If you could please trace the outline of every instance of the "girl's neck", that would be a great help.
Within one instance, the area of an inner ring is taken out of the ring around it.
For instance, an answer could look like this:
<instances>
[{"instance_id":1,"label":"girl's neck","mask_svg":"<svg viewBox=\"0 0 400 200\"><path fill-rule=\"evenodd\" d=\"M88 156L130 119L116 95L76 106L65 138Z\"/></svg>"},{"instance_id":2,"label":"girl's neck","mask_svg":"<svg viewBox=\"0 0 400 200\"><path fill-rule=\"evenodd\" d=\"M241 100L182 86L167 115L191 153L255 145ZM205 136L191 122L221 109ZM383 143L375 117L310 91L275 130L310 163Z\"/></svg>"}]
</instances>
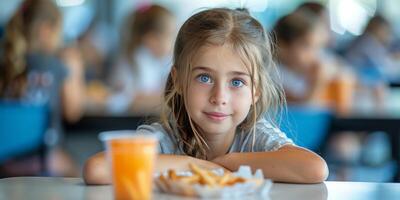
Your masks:
<instances>
[{"instance_id":1,"label":"girl's neck","mask_svg":"<svg viewBox=\"0 0 400 200\"><path fill-rule=\"evenodd\" d=\"M233 142L235 135L235 133L236 129L232 129L234 130L227 132L229 133L219 134L205 133L204 136L207 143L209 147L208 151L207 149L208 160L212 160L218 157L226 154L229 150L229 149Z\"/></svg>"}]
</instances>

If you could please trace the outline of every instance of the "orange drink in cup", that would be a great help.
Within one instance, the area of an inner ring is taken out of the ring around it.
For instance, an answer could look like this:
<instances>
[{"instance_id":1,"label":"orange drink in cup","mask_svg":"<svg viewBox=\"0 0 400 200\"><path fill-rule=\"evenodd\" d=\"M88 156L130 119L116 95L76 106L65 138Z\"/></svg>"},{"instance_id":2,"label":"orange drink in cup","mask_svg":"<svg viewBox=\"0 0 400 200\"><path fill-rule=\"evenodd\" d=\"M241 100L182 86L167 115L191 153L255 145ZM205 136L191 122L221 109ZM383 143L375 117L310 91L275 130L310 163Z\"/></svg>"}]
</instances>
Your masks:
<instances>
[{"instance_id":1,"label":"orange drink in cup","mask_svg":"<svg viewBox=\"0 0 400 200\"><path fill-rule=\"evenodd\" d=\"M114 198L119 200L122 199L138 199L142 200L151 199L153 179L154 164L157 153L157 139L155 136L139 135L135 135L133 131L111 131L107 132L100 133L100 139L105 142L107 155L111 171L114 194Z\"/></svg>"}]
</instances>

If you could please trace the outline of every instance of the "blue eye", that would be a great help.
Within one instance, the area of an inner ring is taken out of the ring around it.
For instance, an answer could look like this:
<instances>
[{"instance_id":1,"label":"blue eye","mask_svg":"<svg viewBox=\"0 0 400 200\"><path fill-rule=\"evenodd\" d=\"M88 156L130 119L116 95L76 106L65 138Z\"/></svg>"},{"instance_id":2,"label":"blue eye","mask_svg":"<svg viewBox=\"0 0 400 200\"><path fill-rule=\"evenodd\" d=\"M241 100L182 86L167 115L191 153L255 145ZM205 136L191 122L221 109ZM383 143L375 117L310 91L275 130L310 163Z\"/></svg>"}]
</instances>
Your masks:
<instances>
[{"instance_id":1,"label":"blue eye","mask_svg":"<svg viewBox=\"0 0 400 200\"><path fill-rule=\"evenodd\" d=\"M232 79L231 85L234 87L238 87L238 88L243 86L244 84L242 80L234 79L233 81Z\"/></svg>"},{"instance_id":2,"label":"blue eye","mask_svg":"<svg viewBox=\"0 0 400 200\"><path fill-rule=\"evenodd\" d=\"M202 74L203 75L199 75L196 79L200 82L205 83L211 83L211 79L210 76Z\"/></svg>"}]
</instances>

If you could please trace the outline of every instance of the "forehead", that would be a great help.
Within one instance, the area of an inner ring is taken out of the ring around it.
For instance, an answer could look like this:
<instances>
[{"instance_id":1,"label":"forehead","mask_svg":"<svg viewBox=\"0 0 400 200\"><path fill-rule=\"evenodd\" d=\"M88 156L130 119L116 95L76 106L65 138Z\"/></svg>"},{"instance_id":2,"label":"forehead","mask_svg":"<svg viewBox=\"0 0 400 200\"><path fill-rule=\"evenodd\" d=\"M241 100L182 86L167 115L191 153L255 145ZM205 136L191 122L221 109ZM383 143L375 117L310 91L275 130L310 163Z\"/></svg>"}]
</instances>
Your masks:
<instances>
[{"instance_id":1,"label":"forehead","mask_svg":"<svg viewBox=\"0 0 400 200\"><path fill-rule=\"evenodd\" d=\"M232 46L228 44L222 45L206 45L200 48L195 55L192 63L193 67L200 66L211 68L217 71L235 71L244 72L250 74L250 70L246 61L242 59L240 55Z\"/></svg>"}]
</instances>

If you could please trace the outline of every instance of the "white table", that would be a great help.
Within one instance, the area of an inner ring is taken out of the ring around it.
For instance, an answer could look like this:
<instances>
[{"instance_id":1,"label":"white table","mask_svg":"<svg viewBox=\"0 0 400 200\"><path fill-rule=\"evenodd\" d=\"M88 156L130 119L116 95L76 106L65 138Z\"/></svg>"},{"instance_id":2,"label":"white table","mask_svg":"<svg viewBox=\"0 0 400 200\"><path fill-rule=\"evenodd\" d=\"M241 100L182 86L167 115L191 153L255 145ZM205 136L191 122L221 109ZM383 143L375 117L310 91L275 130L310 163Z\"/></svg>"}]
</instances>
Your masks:
<instances>
[{"instance_id":1,"label":"white table","mask_svg":"<svg viewBox=\"0 0 400 200\"><path fill-rule=\"evenodd\" d=\"M112 199L112 190L111 186L86 186L80 178L59 178L37 177L17 177L13 178L0 179L0 200L22 200L29 199L52 200L57 200L74 199L72 200L86 199L93 200ZM348 199L357 200L367 200L371 199L388 200L400 200L400 183L376 183L354 182L328 182L330 181L319 184L286 184L274 183L269 195L269 199L273 200L277 199L282 200L290 199L303 200L323 200L327 199L338 200ZM186 199L175 196L155 193L153 199L160 199L164 200L168 199ZM256 198L245 198L248 199L258 199Z\"/></svg>"}]
</instances>

